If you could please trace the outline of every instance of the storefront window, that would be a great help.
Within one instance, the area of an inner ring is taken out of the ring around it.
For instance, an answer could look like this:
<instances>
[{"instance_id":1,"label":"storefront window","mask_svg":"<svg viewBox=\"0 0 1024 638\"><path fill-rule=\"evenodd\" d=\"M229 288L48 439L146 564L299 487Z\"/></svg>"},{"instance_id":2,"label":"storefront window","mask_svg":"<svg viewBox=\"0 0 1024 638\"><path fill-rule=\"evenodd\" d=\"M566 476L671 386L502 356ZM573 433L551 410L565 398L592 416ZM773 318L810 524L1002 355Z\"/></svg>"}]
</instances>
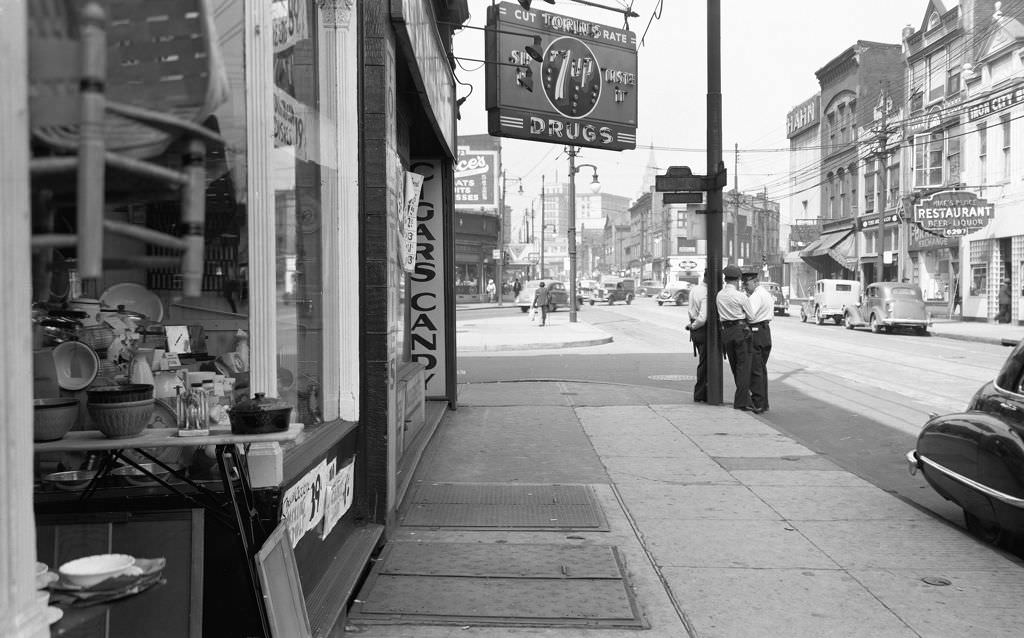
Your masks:
<instances>
[{"instance_id":1,"label":"storefront window","mask_svg":"<svg viewBox=\"0 0 1024 638\"><path fill-rule=\"evenodd\" d=\"M235 395L248 394L249 352L246 173L247 169L245 55L242 39L243 4L230 3L209 14L206 3L182 2L174 12L155 4L147 16L141 10L107 22L105 97L183 123L150 127L107 114L100 127L107 153L126 155L166 170L183 171L183 156L202 157L201 179L189 183L199 193L198 204L188 205L184 189L128 168L105 167L106 181L98 183L99 206L91 220L82 225L76 209L77 185L73 172L32 181L33 222L38 234L57 233L76 240L36 250L33 255L33 296L36 306L36 396L44 397L128 381L153 384L160 422L172 425L176 420L177 389L198 378L215 382L217 399L208 424L228 425L227 408ZM56 344L74 340L96 353L99 366L70 385L48 374L46 362ZM46 119L45 107L56 99L43 83L33 84L31 69L32 153L37 157L67 154L69 146L53 145L39 125ZM58 56L58 48L47 46L47 34L66 32L74 17L44 10L33 14L33 52ZM90 227L104 227L99 276L88 277L83 246ZM222 137L198 147L189 139L188 128L197 124ZM192 251L183 250L181 236L202 239ZM68 112L78 118L77 78ZM153 37L153 23L160 23L161 38ZM77 59L67 63L77 73ZM29 3L34 10L45 3Z\"/></svg>"},{"instance_id":2,"label":"storefront window","mask_svg":"<svg viewBox=\"0 0 1024 638\"><path fill-rule=\"evenodd\" d=\"M323 411L320 391L323 375L323 273L321 268L323 240L322 207L322 163L320 155L320 115L315 12L312 0L275 0L271 5L274 39L274 148L271 154L271 168L275 201L277 361L277 396L293 406L293 419L307 424L320 422Z\"/></svg>"},{"instance_id":3,"label":"storefront window","mask_svg":"<svg viewBox=\"0 0 1024 638\"><path fill-rule=\"evenodd\" d=\"M983 296L987 294L988 280L988 269L987 265L972 265L972 273L970 293L971 296Z\"/></svg>"}]
</instances>

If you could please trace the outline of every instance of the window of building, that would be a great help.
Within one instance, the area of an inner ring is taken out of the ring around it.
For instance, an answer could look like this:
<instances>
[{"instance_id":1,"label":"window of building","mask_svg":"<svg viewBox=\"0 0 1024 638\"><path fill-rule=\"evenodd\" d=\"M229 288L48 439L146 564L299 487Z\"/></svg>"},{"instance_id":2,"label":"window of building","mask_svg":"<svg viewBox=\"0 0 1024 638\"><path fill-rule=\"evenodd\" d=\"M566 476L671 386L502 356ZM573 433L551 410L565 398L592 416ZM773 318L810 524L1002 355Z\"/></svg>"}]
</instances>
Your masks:
<instances>
[{"instance_id":1,"label":"window of building","mask_svg":"<svg viewBox=\"0 0 1024 638\"><path fill-rule=\"evenodd\" d=\"M969 292L970 296L983 296L988 294L988 261L992 251L993 241L991 240L970 241L971 278Z\"/></svg>"},{"instance_id":2,"label":"window of building","mask_svg":"<svg viewBox=\"0 0 1024 638\"><path fill-rule=\"evenodd\" d=\"M867 171L865 174L865 207L864 212L869 213L874 210L876 183L876 167L874 162L870 161L867 166Z\"/></svg>"},{"instance_id":3,"label":"window of building","mask_svg":"<svg viewBox=\"0 0 1024 638\"><path fill-rule=\"evenodd\" d=\"M961 161L960 157L962 130L958 125L950 128L947 132L946 165L947 177L946 184L961 184Z\"/></svg>"},{"instance_id":4,"label":"window of building","mask_svg":"<svg viewBox=\"0 0 1024 638\"><path fill-rule=\"evenodd\" d=\"M945 86L947 71L947 54L945 50L941 50L928 57L928 100L929 102L942 98L945 94Z\"/></svg>"},{"instance_id":5,"label":"window of building","mask_svg":"<svg viewBox=\"0 0 1024 638\"><path fill-rule=\"evenodd\" d=\"M850 186L850 195L849 199L850 203L850 214L853 216L857 215L858 201L857 175L856 168L852 167L848 171Z\"/></svg>"},{"instance_id":6,"label":"window of building","mask_svg":"<svg viewBox=\"0 0 1024 638\"><path fill-rule=\"evenodd\" d=\"M914 182L916 188L942 186L944 146L944 133L940 131L927 134L914 136Z\"/></svg>"},{"instance_id":7,"label":"window of building","mask_svg":"<svg viewBox=\"0 0 1024 638\"><path fill-rule=\"evenodd\" d=\"M941 24L941 20L937 12L932 12L928 19L927 30L931 30L937 27Z\"/></svg>"},{"instance_id":8,"label":"window of building","mask_svg":"<svg viewBox=\"0 0 1024 638\"><path fill-rule=\"evenodd\" d=\"M978 136L978 185L985 185L987 182L987 167L986 163L987 157L987 124L982 123L977 126Z\"/></svg>"},{"instance_id":9,"label":"window of building","mask_svg":"<svg viewBox=\"0 0 1024 638\"><path fill-rule=\"evenodd\" d=\"M1008 181L1011 177L1011 119L1009 115L1004 115L1000 117L1000 121L1002 132L1002 148L1003 152L1002 171L1002 179Z\"/></svg>"},{"instance_id":10,"label":"window of building","mask_svg":"<svg viewBox=\"0 0 1024 638\"><path fill-rule=\"evenodd\" d=\"M837 180L839 195L839 216L846 217L849 213L849 201L847 191L847 175L843 169L839 169L837 176Z\"/></svg>"},{"instance_id":11,"label":"window of building","mask_svg":"<svg viewBox=\"0 0 1024 638\"><path fill-rule=\"evenodd\" d=\"M948 69L946 83L946 95L951 96L955 95L961 91L961 68L957 63Z\"/></svg>"},{"instance_id":12,"label":"window of building","mask_svg":"<svg viewBox=\"0 0 1024 638\"><path fill-rule=\"evenodd\" d=\"M894 161L887 169L887 187L886 200L880 208L881 211L894 204L898 199L901 185L900 182L900 164Z\"/></svg>"},{"instance_id":13,"label":"window of building","mask_svg":"<svg viewBox=\"0 0 1024 638\"><path fill-rule=\"evenodd\" d=\"M1012 69L1012 61L1011 54L1008 53L992 61L989 66L990 72L990 81L994 83L998 82L1010 76Z\"/></svg>"},{"instance_id":14,"label":"window of building","mask_svg":"<svg viewBox=\"0 0 1024 638\"><path fill-rule=\"evenodd\" d=\"M683 211L677 211L676 228L682 229L686 227L686 213Z\"/></svg>"}]
</instances>

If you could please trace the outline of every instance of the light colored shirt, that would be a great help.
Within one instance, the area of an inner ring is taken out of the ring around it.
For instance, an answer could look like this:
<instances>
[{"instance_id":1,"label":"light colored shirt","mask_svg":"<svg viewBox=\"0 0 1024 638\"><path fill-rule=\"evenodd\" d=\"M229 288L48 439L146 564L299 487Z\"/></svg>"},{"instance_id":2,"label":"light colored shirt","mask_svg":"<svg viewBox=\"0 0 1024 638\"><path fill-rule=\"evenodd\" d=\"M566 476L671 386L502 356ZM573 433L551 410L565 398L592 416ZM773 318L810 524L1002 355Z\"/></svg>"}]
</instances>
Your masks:
<instances>
[{"instance_id":1,"label":"light colored shirt","mask_svg":"<svg viewBox=\"0 0 1024 638\"><path fill-rule=\"evenodd\" d=\"M749 296L750 303L753 314L752 323L766 322L771 320L774 316L774 299L769 291L759 284Z\"/></svg>"},{"instance_id":2,"label":"light colored shirt","mask_svg":"<svg viewBox=\"0 0 1024 638\"><path fill-rule=\"evenodd\" d=\"M691 323L691 329L695 329L703 327L707 321L707 288L703 283L690 290L688 301L688 312Z\"/></svg>"},{"instance_id":3,"label":"light colored shirt","mask_svg":"<svg viewBox=\"0 0 1024 638\"><path fill-rule=\"evenodd\" d=\"M730 283L725 283L716 298L717 307L719 312L719 317L721 321L747 320L752 322L753 312L751 306L749 297L744 293L738 290L736 286Z\"/></svg>"}]
</instances>

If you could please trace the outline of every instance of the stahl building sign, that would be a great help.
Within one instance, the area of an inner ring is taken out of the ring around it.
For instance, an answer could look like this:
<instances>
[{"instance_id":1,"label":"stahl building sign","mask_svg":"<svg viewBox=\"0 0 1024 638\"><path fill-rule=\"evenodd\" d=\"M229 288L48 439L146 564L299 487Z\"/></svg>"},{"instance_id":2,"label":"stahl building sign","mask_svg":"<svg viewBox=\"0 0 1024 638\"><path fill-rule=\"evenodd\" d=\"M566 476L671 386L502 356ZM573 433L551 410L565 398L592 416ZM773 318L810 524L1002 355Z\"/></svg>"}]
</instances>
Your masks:
<instances>
[{"instance_id":1,"label":"stahl building sign","mask_svg":"<svg viewBox=\"0 0 1024 638\"><path fill-rule=\"evenodd\" d=\"M994 216L994 205L966 191L943 191L926 198L914 206L914 221L925 230L949 237L966 235L986 226Z\"/></svg>"},{"instance_id":2,"label":"stahl building sign","mask_svg":"<svg viewBox=\"0 0 1024 638\"><path fill-rule=\"evenodd\" d=\"M496 214L499 208L500 156L500 148L496 139L488 135L470 135L458 137L457 156L454 168L454 201L456 210L486 210Z\"/></svg>"},{"instance_id":3,"label":"stahl building sign","mask_svg":"<svg viewBox=\"0 0 1024 638\"><path fill-rule=\"evenodd\" d=\"M637 68L636 35L630 31L538 10L527 10L516 4L504 2L488 7L486 42L486 101L489 134L496 136L613 150L634 149L637 123Z\"/></svg>"}]
</instances>

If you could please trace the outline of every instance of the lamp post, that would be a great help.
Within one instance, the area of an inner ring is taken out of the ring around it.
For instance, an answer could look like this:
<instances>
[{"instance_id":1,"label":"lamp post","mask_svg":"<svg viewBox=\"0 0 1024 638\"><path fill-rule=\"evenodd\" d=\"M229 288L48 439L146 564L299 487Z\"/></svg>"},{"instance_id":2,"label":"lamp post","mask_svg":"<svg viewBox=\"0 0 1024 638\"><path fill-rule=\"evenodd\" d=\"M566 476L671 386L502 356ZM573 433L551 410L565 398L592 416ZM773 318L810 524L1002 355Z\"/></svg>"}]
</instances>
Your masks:
<instances>
[{"instance_id":1,"label":"lamp post","mask_svg":"<svg viewBox=\"0 0 1024 638\"><path fill-rule=\"evenodd\" d=\"M569 271L570 323L577 322L577 291L576 281L577 277L576 228L575 175L581 168L587 167L593 170L592 188L596 185L600 188L600 183L598 179L597 167L592 164L584 164L576 165L575 160L578 151L576 147L569 145L567 149L569 164L569 215L567 233L569 261Z\"/></svg>"}]
</instances>

